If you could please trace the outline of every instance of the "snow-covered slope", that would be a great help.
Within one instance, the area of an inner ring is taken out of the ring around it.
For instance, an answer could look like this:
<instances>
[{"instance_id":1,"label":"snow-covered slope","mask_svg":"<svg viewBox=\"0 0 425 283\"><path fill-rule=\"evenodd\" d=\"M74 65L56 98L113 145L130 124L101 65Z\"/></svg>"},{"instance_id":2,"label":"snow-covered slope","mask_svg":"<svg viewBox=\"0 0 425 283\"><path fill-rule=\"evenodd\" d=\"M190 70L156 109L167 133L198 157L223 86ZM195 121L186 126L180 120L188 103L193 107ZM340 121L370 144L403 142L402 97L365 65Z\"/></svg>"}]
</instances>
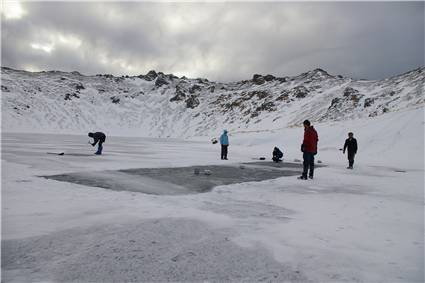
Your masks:
<instances>
[{"instance_id":1,"label":"snow-covered slope","mask_svg":"<svg viewBox=\"0 0 425 283\"><path fill-rule=\"evenodd\" d=\"M400 168L412 170L424 170L424 110L419 108L412 110L403 110L379 116L372 119L367 117L348 121L328 122L314 124L319 137L317 160L321 160L331 166L341 166L347 164L347 158L339 149L343 147L348 132L353 132L360 150L356 156L356 164ZM256 156L265 156L270 159L274 145L283 150L285 160L303 159L300 147L303 137L303 128L284 128L276 131L239 133L231 137L232 151L239 147L249 146L249 150L245 150L245 154Z\"/></svg>"},{"instance_id":2,"label":"snow-covered slope","mask_svg":"<svg viewBox=\"0 0 425 283\"><path fill-rule=\"evenodd\" d=\"M206 79L188 79L151 71L147 74L134 77L115 77L111 75L84 76L76 72L67 73L55 71L32 73L3 67L1 83L2 97L2 130L14 132L38 132L79 133L94 130L102 130L113 135L130 135L160 137L186 137L216 134L223 128L229 129L231 133L285 128L297 125L306 118L316 122L336 121L378 116L390 112L424 107L425 67L398 76L378 81L355 80L339 76L334 76L321 69L317 69L292 77L275 77L271 75L254 75L251 80L228 83L211 82Z\"/></svg>"}]
</instances>

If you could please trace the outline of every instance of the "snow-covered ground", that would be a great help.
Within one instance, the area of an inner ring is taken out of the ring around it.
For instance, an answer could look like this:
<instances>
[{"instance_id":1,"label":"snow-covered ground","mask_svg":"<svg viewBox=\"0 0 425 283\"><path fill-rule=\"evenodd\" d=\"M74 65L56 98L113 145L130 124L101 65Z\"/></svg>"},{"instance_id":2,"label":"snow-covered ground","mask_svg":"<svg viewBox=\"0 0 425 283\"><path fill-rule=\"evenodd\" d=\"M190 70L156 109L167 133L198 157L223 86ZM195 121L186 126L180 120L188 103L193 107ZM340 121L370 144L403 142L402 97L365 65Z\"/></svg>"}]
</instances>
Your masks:
<instances>
[{"instance_id":1,"label":"snow-covered ground","mask_svg":"<svg viewBox=\"0 0 425 283\"><path fill-rule=\"evenodd\" d=\"M173 167L212 164L228 164L218 159L219 147L202 138L188 140L154 139L131 137L107 137L103 156L92 156L93 148L87 144L87 135L2 134L2 282L82 282L168 281L225 281L420 282L424 282L424 116L423 107L413 110L394 112L370 119L315 124L319 137L319 152L317 156L327 167L316 169L315 180L301 181L293 177L221 186L207 193L170 196L162 196L122 191L115 191L44 179L37 176L70 172L128 168ZM230 138L229 158L231 163L248 162L259 156L270 156L274 145L284 148L285 160L302 159L299 149L303 132L300 127L270 131L234 133ZM354 170L346 170L346 157L339 151L348 131L352 131L360 144ZM81 154L58 156L45 153L62 151Z\"/></svg>"}]
</instances>

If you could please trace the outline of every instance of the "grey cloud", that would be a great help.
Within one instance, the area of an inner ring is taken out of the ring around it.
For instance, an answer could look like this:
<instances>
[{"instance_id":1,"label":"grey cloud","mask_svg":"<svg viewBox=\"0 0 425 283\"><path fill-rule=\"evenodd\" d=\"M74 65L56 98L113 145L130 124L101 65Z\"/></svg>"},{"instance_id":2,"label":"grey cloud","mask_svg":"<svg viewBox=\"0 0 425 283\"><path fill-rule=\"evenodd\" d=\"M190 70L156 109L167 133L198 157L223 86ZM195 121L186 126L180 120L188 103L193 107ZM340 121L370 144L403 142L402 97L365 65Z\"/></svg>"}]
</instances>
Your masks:
<instances>
[{"instance_id":1,"label":"grey cloud","mask_svg":"<svg viewBox=\"0 0 425 283\"><path fill-rule=\"evenodd\" d=\"M277 75L294 75L320 66L330 72L360 78L377 79L401 73L424 65L424 2L356 3L290 3L286 2L248 3L189 3L95 2L86 3L58 2L24 2L24 7L29 13L20 20L7 20L2 17L2 65L17 68L32 66L42 69L76 70L88 74L102 73L125 74L136 74L145 73L152 68L169 73L176 73L224 81L244 79L251 77L253 73L271 73ZM45 42L54 34L78 37L82 42L78 49L69 48L65 45L58 45L50 54L30 48L30 44L38 41ZM109 60L101 63L101 57ZM123 64L134 68L125 69Z\"/></svg>"}]
</instances>

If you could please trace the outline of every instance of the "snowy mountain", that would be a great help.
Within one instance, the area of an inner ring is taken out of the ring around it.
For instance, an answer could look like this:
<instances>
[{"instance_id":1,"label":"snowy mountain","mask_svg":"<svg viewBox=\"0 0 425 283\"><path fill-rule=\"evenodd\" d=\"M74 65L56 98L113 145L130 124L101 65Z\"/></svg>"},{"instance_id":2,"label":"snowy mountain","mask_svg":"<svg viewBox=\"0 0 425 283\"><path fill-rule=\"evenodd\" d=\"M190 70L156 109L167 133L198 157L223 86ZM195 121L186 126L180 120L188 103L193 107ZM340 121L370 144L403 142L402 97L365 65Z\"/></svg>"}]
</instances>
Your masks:
<instances>
[{"instance_id":1,"label":"snowy mountain","mask_svg":"<svg viewBox=\"0 0 425 283\"><path fill-rule=\"evenodd\" d=\"M38 72L28 72L2 67L1 89L2 93L2 130L8 132L36 132L78 133L96 130L103 130L110 134L118 134L158 137L179 137L202 136L216 134L224 128L229 129L231 133L277 129L299 125L305 118L315 122L336 121L376 116L400 110L424 107L425 68L420 68L398 76L378 81L356 80L338 75L334 76L321 69L317 69L292 77L276 77L272 75L255 75L249 80L228 83L212 82L203 78L192 79L151 71L145 75L116 77L109 75L86 76L76 72L67 73L58 71Z\"/></svg>"}]
</instances>

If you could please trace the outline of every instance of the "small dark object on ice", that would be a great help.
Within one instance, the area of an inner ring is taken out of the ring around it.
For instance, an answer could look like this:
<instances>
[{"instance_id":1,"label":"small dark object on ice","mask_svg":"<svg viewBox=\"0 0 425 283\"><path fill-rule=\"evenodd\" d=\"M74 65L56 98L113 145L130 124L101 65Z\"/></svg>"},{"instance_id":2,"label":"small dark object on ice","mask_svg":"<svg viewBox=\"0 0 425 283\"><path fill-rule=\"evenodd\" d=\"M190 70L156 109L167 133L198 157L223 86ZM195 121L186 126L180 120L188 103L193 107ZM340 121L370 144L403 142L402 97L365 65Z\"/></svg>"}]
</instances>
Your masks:
<instances>
[{"instance_id":1,"label":"small dark object on ice","mask_svg":"<svg viewBox=\"0 0 425 283\"><path fill-rule=\"evenodd\" d=\"M318 160L317 163L322 163L322 161L320 160Z\"/></svg>"},{"instance_id":2,"label":"small dark object on ice","mask_svg":"<svg viewBox=\"0 0 425 283\"><path fill-rule=\"evenodd\" d=\"M211 140L212 144L217 144L218 142L219 141L215 138L214 138Z\"/></svg>"},{"instance_id":3,"label":"small dark object on ice","mask_svg":"<svg viewBox=\"0 0 425 283\"><path fill-rule=\"evenodd\" d=\"M47 152L47 154L61 155L64 155L64 152L57 153L51 152Z\"/></svg>"},{"instance_id":4,"label":"small dark object on ice","mask_svg":"<svg viewBox=\"0 0 425 283\"><path fill-rule=\"evenodd\" d=\"M257 157L253 158L250 159L254 160L266 160L266 158L264 157L260 157L256 158Z\"/></svg>"},{"instance_id":5,"label":"small dark object on ice","mask_svg":"<svg viewBox=\"0 0 425 283\"><path fill-rule=\"evenodd\" d=\"M294 162L300 162L302 161L298 159L294 159Z\"/></svg>"}]
</instances>

